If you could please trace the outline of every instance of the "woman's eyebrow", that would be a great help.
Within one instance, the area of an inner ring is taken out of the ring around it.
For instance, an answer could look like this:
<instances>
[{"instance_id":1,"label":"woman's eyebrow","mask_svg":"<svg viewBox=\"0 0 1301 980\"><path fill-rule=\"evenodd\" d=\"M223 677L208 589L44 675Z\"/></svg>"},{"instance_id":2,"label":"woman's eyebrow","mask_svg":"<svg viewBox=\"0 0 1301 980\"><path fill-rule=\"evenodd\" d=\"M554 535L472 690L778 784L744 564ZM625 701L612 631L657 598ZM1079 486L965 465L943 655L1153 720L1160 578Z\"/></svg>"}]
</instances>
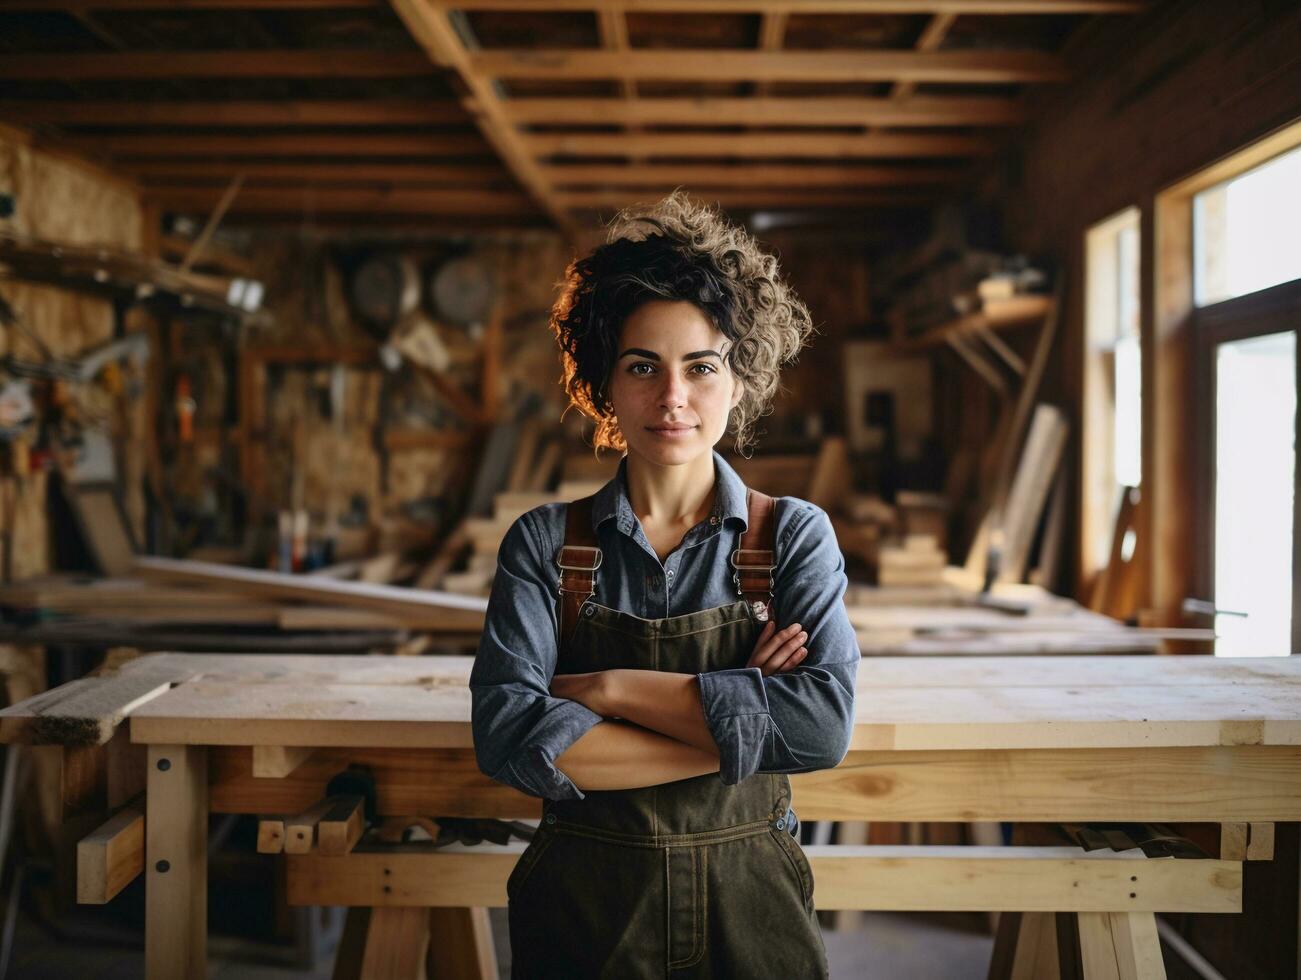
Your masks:
<instances>
[{"instance_id":1,"label":"woman's eyebrow","mask_svg":"<svg viewBox=\"0 0 1301 980\"><path fill-rule=\"evenodd\" d=\"M648 350L637 348L629 348L619 355L620 358L630 355L642 356L652 360L658 361L662 358L656 353ZM718 352L711 350L702 350L689 353L683 356L683 360L693 360L709 356L713 356L722 360L721 356Z\"/></svg>"}]
</instances>

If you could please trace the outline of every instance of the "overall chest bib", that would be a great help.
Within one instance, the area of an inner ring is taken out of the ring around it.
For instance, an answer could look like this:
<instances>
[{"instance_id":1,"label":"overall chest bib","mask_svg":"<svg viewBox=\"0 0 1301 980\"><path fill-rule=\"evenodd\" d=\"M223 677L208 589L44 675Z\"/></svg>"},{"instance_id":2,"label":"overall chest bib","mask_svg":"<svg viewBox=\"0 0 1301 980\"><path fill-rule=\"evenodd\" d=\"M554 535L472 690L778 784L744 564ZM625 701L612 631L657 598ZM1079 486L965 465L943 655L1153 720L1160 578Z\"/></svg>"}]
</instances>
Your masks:
<instances>
[{"instance_id":1,"label":"overall chest bib","mask_svg":"<svg viewBox=\"0 0 1301 980\"><path fill-rule=\"evenodd\" d=\"M507 880L513 977L615 978L744 977L826 977L826 956L813 906L813 880L808 861L790 831L795 824L787 775L758 773L730 786L713 773L655 786L613 791L588 790L582 800L543 800L543 822ZM591 497L569 504L565 546L559 555L561 612L557 675L620 668L695 673L745 667L768 613L772 579L772 498L748 491L749 529L732 558L738 590L737 601L679 616L648 620L597 603L594 577L602 558L591 528Z\"/></svg>"}]
</instances>

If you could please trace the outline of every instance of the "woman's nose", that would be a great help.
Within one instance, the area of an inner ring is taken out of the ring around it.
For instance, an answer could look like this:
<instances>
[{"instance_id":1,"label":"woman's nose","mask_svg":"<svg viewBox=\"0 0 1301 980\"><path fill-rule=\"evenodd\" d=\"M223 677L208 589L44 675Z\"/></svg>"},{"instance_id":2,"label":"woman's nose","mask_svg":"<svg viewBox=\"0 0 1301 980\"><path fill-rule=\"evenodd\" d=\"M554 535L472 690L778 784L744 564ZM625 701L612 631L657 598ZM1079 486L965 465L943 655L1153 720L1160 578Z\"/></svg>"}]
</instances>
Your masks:
<instances>
[{"instance_id":1,"label":"woman's nose","mask_svg":"<svg viewBox=\"0 0 1301 980\"><path fill-rule=\"evenodd\" d=\"M668 375L660 390L660 406L665 407L675 407L685 403L686 384L683 380L672 375Z\"/></svg>"}]
</instances>

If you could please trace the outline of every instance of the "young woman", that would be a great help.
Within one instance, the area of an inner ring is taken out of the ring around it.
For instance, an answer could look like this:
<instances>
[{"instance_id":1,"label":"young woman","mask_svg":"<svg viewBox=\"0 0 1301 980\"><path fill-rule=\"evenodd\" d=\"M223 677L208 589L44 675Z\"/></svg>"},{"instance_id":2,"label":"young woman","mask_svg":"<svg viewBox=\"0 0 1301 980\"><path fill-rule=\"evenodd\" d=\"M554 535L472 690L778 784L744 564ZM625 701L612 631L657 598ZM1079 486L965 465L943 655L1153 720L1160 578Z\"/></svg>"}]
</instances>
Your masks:
<instances>
[{"instance_id":1,"label":"young woman","mask_svg":"<svg viewBox=\"0 0 1301 980\"><path fill-rule=\"evenodd\" d=\"M777 389L779 366L795 356L813 328L807 310L778 276L777 261L742 230L676 192L648 212L621 215L604 246L571 265L552 316L570 402L596 421L595 444L624 452L616 476L591 498L541 506L518 518L505 536L471 681L476 755L483 773L543 800L543 821L507 881L514 978L821 977L828 973L808 862L799 844L787 773L835 767L850 743L859 650L842 601L847 579L827 514L806 500L750 492L713 446L730 430L743 450Z\"/></svg>"}]
</instances>

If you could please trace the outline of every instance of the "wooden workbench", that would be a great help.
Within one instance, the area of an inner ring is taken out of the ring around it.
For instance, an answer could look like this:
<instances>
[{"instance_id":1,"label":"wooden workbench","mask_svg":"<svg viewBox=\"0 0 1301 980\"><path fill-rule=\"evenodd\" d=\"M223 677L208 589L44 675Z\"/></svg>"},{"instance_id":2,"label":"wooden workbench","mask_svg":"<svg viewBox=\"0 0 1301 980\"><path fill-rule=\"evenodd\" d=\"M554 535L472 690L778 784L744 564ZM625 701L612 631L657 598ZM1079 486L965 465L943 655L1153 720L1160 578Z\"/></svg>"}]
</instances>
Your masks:
<instances>
[{"instance_id":1,"label":"wooden workbench","mask_svg":"<svg viewBox=\"0 0 1301 980\"><path fill-rule=\"evenodd\" d=\"M794 805L802 819L928 821L1138 821L1219 823L1228 828L1301 820L1301 661L1287 658L1219 659L1208 657L883 657L864 659L859 670L856 725L849 754L834 770L792 776ZM8 741L58 741L70 759L106 752L110 806L130 795L132 763L145 751L148 976L201 976L205 956L206 829L208 813L298 813L321 798L328 779L350 764L368 765L378 784L378 814L536 818L540 802L479 774L471 747L468 657L259 656L158 654L131 661L114 676L76 682L0 712L0 737ZM1056 848L808 847L820 908L979 908L1028 913L1016 956L1038 956L1051 939L1032 914L1076 912L1086 975L1160 975L1154 911L1239 912L1242 854L1180 861ZM290 857L290 900L305 904L437 906L505 904L504 880L522 845L445 848L417 856L376 853L365 841L347 857Z\"/></svg>"}]
</instances>

